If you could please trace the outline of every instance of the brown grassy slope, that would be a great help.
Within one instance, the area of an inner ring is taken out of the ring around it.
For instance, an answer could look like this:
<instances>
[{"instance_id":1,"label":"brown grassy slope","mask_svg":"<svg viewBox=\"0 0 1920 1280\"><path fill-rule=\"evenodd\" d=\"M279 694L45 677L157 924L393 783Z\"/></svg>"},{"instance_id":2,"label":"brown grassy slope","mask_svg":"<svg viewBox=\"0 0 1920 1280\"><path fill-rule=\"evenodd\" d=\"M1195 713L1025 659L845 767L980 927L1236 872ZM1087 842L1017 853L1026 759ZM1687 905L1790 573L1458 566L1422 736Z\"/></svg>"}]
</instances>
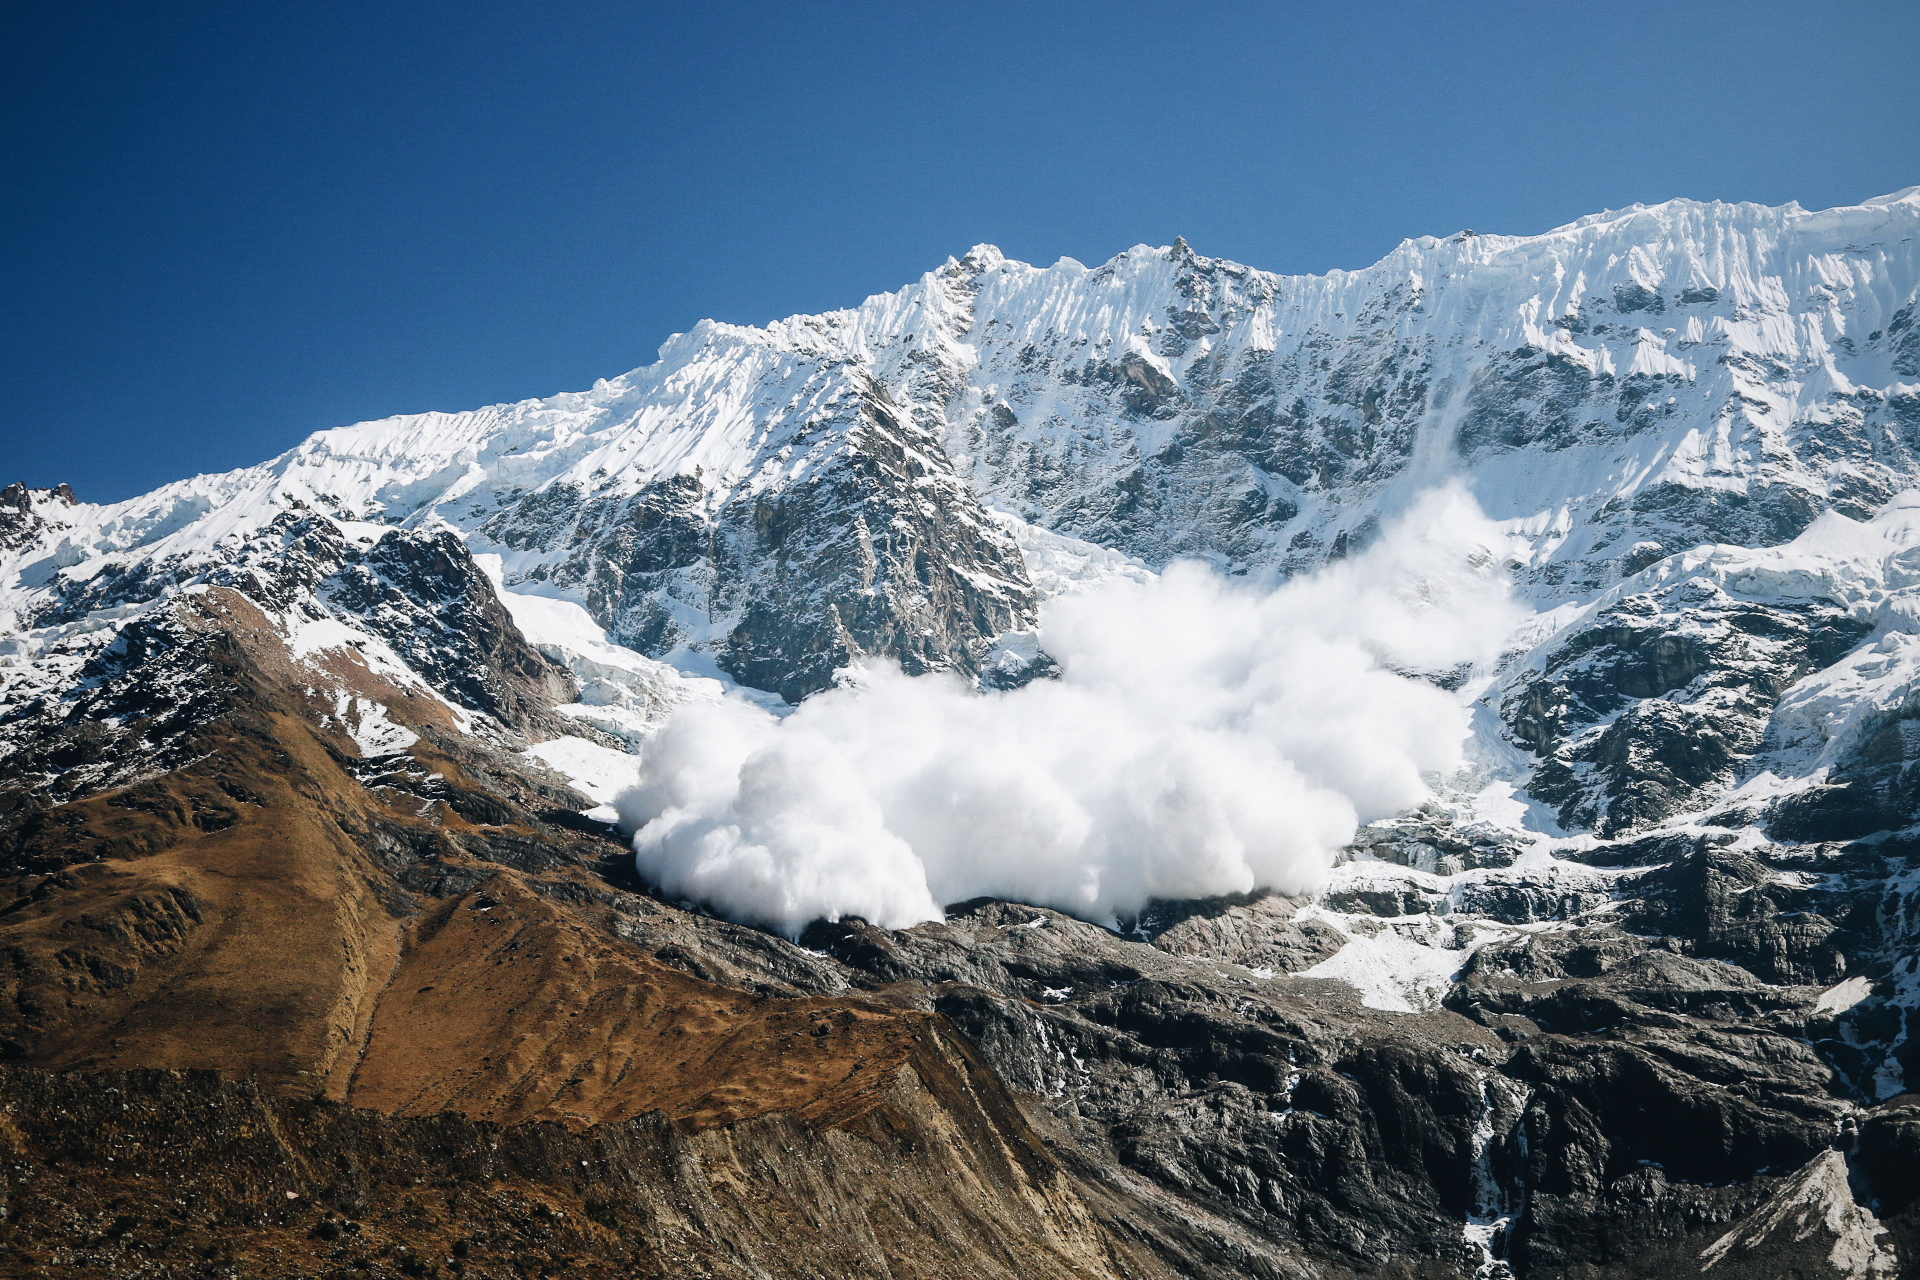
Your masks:
<instances>
[{"instance_id":1,"label":"brown grassy slope","mask_svg":"<svg viewBox=\"0 0 1920 1280\"><path fill-rule=\"evenodd\" d=\"M348 1101L401 1115L448 1110L509 1123L538 1117L585 1125L660 1110L692 1127L708 1127L780 1109L831 1122L863 1113L906 1061L926 1015L842 1000L757 997L701 981L659 964L574 916L566 907L528 890L513 872L503 872L478 891L439 904L413 924L404 956L382 1000L347 1094Z\"/></svg>"},{"instance_id":2,"label":"brown grassy slope","mask_svg":"<svg viewBox=\"0 0 1920 1280\"><path fill-rule=\"evenodd\" d=\"M444 800L355 780L351 744L294 710L308 700L273 631L241 597L218 593L193 605L239 640L248 662L223 673L234 709L202 732L203 756L183 770L54 809L40 825L93 852L118 851L36 881L0 912L14 1059L55 1069L204 1068L399 1113L447 1110L508 1122L542 1116L584 1125L664 1109L695 1123L720 1123L776 1109L823 1116L858 1113L857 1098L901 1065L925 1015L853 1002L768 1000L703 982L660 964L527 885L543 877L476 858L466 849L509 848L552 880L578 874L585 836L538 821L530 794L500 794L473 779L467 762L422 741L409 752ZM426 732L445 714L438 704L397 694L348 657L333 672ZM403 881L420 869L486 886L442 900L408 889ZM221 783L244 777L250 800L236 803ZM218 822L194 819L219 803Z\"/></svg>"},{"instance_id":3,"label":"brown grassy slope","mask_svg":"<svg viewBox=\"0 0 1920 1280\"><path fill-rule=\"evenodd\" d=\"M666 966L618 936L583 903L607 892L590 870L609 842L547 818L544 784L438 722L445 710L384 685L350 654L335 655L333 675L427 737L371 774L272 628L242 596L211 592L178 607L217 642L198 677L219 682L218 715L197 726L186 766L31 814L3 836L16 867L42 868L0 882L0 1039L12 1064L0 1084L9 1214L0 1227L0 1273L33 1274L58 1261L64 1274L405 1274L429 1254L472 1274L710 1274L716 1276L1166 1275L1185 1227L1065 1172L992 1074L937 1016L854 998L780 998L719 986ZM123 1114L101 1099L107 1087L145 1098ZM346 1215L361 1225L342 1237L319 1225Z\"/></svg>"},{"instance_id":4,"label":"brown grassy slope","mask_svg":"<svg viewBox=\"0 0 1920 1280\"><path fill-rule=\"evenodd\" d=\"M10 1110L0 1132L7 1216L0 1228L0 1275L138 1276L705 1276L728 1280L854 1277L897 1280L1011 1280L1026 1276L1165 1277L1206 1273L1167 1266L1122 1217L1129 1207L1060 1173L1039 1147L1009 1143L997 1087L951 1036L930 1022L912 1060L860 1119L847 1127L809 1123L788 1111L690 1133L658 1113L578 1130L545 1121L503 1127L449 1113L413 1118L263 1094L249 1082L164 1072L53 1074L0 1066L0 1095Z\"/></svg>"},{"instance_id":5,"label":"brown grassy slope","mask_svg":"<svg viewBox=\"0 0 1920 1280\"><path fill-rule=\"evenodd\" d=\"M16 879L14 900L0 911L0 941L10 961L3 978L11 1058L57 1068L212 1067L295 1089L323 1089L364 1038L377 996L400 953L402 897L346 833L371 808L308 721L269 705L236 680L237 708L200 734L201 758L184 769L37 814L34 832L11 852L43 865L63 853L83 859L45 877Z\"/></svg>"}]
</instances>

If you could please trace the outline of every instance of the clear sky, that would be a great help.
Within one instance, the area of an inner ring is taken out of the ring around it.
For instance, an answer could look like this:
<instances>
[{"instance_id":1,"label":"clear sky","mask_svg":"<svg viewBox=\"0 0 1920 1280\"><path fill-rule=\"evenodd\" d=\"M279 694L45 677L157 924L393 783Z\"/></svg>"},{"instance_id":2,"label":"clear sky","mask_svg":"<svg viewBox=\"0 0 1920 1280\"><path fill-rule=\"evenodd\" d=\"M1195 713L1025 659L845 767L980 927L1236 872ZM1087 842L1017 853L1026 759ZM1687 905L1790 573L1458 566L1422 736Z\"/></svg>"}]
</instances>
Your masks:
<instances>
[{"instance_id":1,"label":"clear sky","mask_svg":"<svg viewBox=\"0 0 1920 1280\"><path fill-rule=\"evenodd\" d=\"M1029 261L1099 261L1130 245L1185 236L1200 251L1287 273L1366 265L1412 234L1540 231L1588 212L1677 196L1832 206L1920 183L1920 5L1910 0L1546 3L915 3L616 3L609 0L22 1L0 25L6 197L0 204L0 481L72 482L86 499L117 500L179 476L260 462L315 429L398 412L455 409L567 390L651 361L660 341L705 316L748 323L857 303L985 240Z\"/></svg>"}]
</instances>

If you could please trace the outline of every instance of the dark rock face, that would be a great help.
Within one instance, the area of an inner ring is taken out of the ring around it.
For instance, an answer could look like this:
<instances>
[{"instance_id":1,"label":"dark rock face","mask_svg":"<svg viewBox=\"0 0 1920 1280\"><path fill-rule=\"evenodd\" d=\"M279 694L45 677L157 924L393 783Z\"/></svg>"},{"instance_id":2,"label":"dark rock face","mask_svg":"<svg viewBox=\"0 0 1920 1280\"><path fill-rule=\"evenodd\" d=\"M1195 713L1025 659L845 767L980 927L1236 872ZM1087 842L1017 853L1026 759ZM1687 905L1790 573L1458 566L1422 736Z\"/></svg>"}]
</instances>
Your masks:
<instances>
[{"instance_id":1,"label":"dark rock face","mask_svg":"<svg viewBox=\"0 0 1920 1280\"><path fill-rule=\"evenodd\" d=\"M946 383L974 385L947 398L948 442L995 504L1034 523L1159 563L1190 555L1231 567L1309 568L1366 541L1380 515L1370 507L1387 482L1452 456L1504 517L1534 513L1515 455L1539 456L1557 471L1603 473L1718 423L1743 423L1769 440L1732 460L1724 483L1671 472L1647 475L1623 492L1601 487L1570 496L1575 529L1526 573L1547 591L1599 591L1646 565L1649 546L1669 554L1712 541L1767 547L1790 540L1826 508L1863 518L1920 475L1920 416L1899 388L1836 391L1773 434L1754 411L1795 373L1793 362L1748 351L1705 323L1729 309L1729 291L1706 283L1675 289L1624 282L1580 300L1550 323L1578 341L1568 347L1474 327L1486 319L1476 298L1451 332L1428 318L1449 306L1452 274L1390 271L1332 305L1324 289L1199 256L1183 245L1169 251L1133 251L1088 274L1088 289L1162 270L1170 277L1169 304L1142 318L1133 350L1069 326L1057 334L970 314L961 338L978 352L978 367L953 370ZM1633 354L1645 342L1676 358L1644 370ZM1905 344L1916 330L1889 328L1872 343ZM1247 337L1256 314L1288 332Z\"/></svg>"},{"instance_id":2,"label":"dark rock face","mask_svg":"<svg viewBox=\"0 0 1920 1280\"><path fill-rule=\"evenodd\" d=\"M883 1117L844 1129L816 1127L786 1113L712 1132L688 1131L659 1114L579 1131L550 1122L507 1127L454 1114L404 1118L316 1099L279 1097L209 1071L60 1074L0 1066L0 1093L13 1115L1 1183L0 1268L9 1274L176 1275L262 1270L268 1273L354 1271L373 1276L707 1276L732 1280L838 1276L1025 1277L1036 1267L1098 1277L1175 1277L1196 1260L1182 1252L1184 1225L1145 1213L1123 1222L1116 1202L1076 1197L1069 1176L1030 1133L975 1103L956 1132L928 1089L901 1090ZM919 1074L967 1098L967 1054L954 1042L945 1062L930 1049ZM1248 1274L1290 1275L1269 1265Z\"/></svg>"},{"instance_id":3,"label":"dark rock face","mask_svg":"<svg viewBox=\"0 0 1920 1280\"><path fill-rule=\"evenodd\" d=\"M194 733L234 708L223 676L252 665L225 636L198 632L181 617L164 614L129 625L81 666L79 688L54 692L30 691L0 712L0 731L5 731L5 762L17 808L38 808L47 801L63 802L125 782L144 773L180 768L196 753Z\"/></svg>"},{"instance_id":4,"label":"dark rock face","mask_svg":"<svg viewBox=\"0 0 1920 1280\"><path fill-rule=\"evenodd\" d=\"M1698 1273L1702 1252L1746 1222L1802 1170L1827 1156L1862 1104L1827 1050L1811 994L1835 971L1834 933L1851 928L1858 956L1878 953L1845 903L1773 883L1771 895L1738 892L1780 875L1751 856L1705 845L1667 851L1678 860L1622 882L1625 915L1481 948L1467 956L1443 1011L1399 1016L1358 1008L1340 984L1265 976L1242 964L1290 958L1297 972L1328 953L1310 942L1320 925L1277 899L1157 907L1152 944L1119 937L1051 912L985 901L954 908L947 923L888 933L852 922L818 927L803 941L851 967L854 983L945 1013L1014 1087L1066 1127L1083 1149L1310 1258L1365 1274L1405 1266L1420 1274L1571 1276ZM1809 1275L1795 1250L1760 1245L1734 1251L1741 1276ZM1867 1110L1878 1151L1905 1150L1898 1108ZM1495 1261L1486 1261L1462 1235L1468 1220L1483 1222ZM1489 893L1475 905L1495 920L1505 899ZM1813 905L1851 923L1809 921ZM1507 917L1525 924L1538 917L1524 904ZM1861 1167L1889 1168L1892 1156L1876 1153ZM1889 1191L1897 1205L1904 1174L1892 1173Z\"/></svg>"},{"instance_id":5,"label":"dark rock face","mask_svg":"<svg viewBox=\"0 0 1920 1280\"><path fill-rule=\"evenodd\" d=\"M1823 508L1817 497L1790 485L1753 486L1744 492L1720 492L1671 483L1651 487L1635 497L1629 508L1641 533L1661 540L1663 544L1678 549L1707 542L1725 542L1751 546L1772 546L1790 541L1807 527Z\"/></svg>"},{"instance_id":6,"label":"dark rock face","mask_svg":"<svg viewBox=\"0 0 1920 1280\"><path fill-rule=\"evenodd\" d=\"M1819 910L1839 910L1845 919L1856 914L1859 906L1847 899L1812 895L1797 876L1784 876L1752 853L1731 848L1733 837L1706 837L1687 849L1675 848L1673 861L1629 880L1637 899L1624 914L1623 924L1637 934L1677 938L1688 954L1731 962L1765 982L1777 985L1829 985L1846 975L1847 967L1840 925Z\"/></svg>"},{"instance_id":7,"label":"dark rock face","mask_svg":"<svg viewBox=\"0 0 1920 1280\"><path fill-rule=\"evenodd\" d=\"M774 690L793 701L830 684L833 670L867 654L893 658L910 674L949 669L973 675L993 636L1032 625L1035 605L1018 551L975 501L929 501L925 486L951 480L951 471L928 468L918 456L938 445L909 428L873 390L844 469L812 483L806 492L756 504L728 522L738 560L761 567L721 658L723 667L745 684Z\"/></svg>"},{"instance_id":8,"label":"dark rock face","mask_svg":"<svg viewBox=\"0 0 1920 1280\"><path fill-rule=\"evenodd\" d=\"M146 1068L229 1043L236 1011L204 994L226 921L291 908L286 945L349 954L321 989L275 1005L376 1003L337 1032L358 1056L326 1067L291 1014L248 1018L244 1069L274 1089L157 1075L112 1078L138 1116L100 1126L67 1078L15 1074L0 1086L62 1124L90 1125L135 1154L29 1134L6 1194L36 1209L0 1240L25 1256L122 1258L137 1243L202 1251L218 1236L237 1261L273 1248L400 1273L410 1257L466 1241L469 1269L700 1264L717 1276L851 1273L990 1274L1009 1250L1127 1276L1566 1277L1696 1274L1714 1248L1743 1276L1820 1275L1828 1238L1779 1216L1817 1191L1891 1259L1911 1248L1907 1105L1887 1084L1920 1066L1903 984L1920 924L1914 850L1894 840L1781 847L1743 835L1658 832L1594 848L1591 865L1539 862L1517 835L1428 808L1367 829L1349 853L1376 870L1310 903L1264 896L1153 904L1117 933L1038 908L981 900L910 931L822 922L797 945L648 898L608 834L565 812L582 804L503 752L426 718L406 750L355 754L315 707L308 742L276 618L313 603L362 625L451 702L534 725L559 687L522 651L457 544L410 534L357 545L302 517L220 570L222 585L186 596L90 656L79 715L41 706L13 721L22 785L6 791L11 906L0 912L11 968L0 1048L29 1067ZM1764 721L1764 689L1850 645L1854 632L1825 604L1792 611L1656 593L1599 615L1547 663L1529 721L1567 740L1649 701ZM1444 937L1459 959L1440 1004L1410 1013L1366 1007L1345 982L1300 976L1360 939L1413 928ZM301 902L226 900L246 875L168 881L246 857L278 859L258 884L304 884L341 865L334 917ZM661 1044L700 1034L701 1001L740 1023L706 1080L632 1028L664 1025ZM974 1226L930 1251L886 1224L952 1193ZM803 1050L858 1076L882 1061L913 1065L884 1090L809 1084ZM60 767L55 755L90 733L103 763L164 768L161 779ZM102 1192L56 1212L35 1187L81 1169ZM192 1187L184 1216L143 1196L147 1180ZM334 1079L332 1107L285 1085ZM495 1004L563 1010L536 1027ZM61 921L86 916L86 944L60 943ZM455 1000L471 999L457 1040L444 1040ZM129 898L105 898L127 875L153 878ZM49 1000L59 964L78 1007ZM837 1188L826 1200L788 1197L822 1178ZM304 1210L285 1201L279 1181L298 1173ZM270 1112L279 1146L252 1145ZM839 1048L854 1024L881 1038ZM832 1223L862 1223L847 1246Z\"/></svg>"},{"instance_id":9,"label":"dark rock face","mask_svg":"<svg viewBox=\"0 0 1920 1280\"><path fill-rule=\"evenodd\" d=\"M1876 832L1908 828L1920 819L1920 699L1908 698L1905 702L1869 717L1862 731L1829 772L1825 784L1782 799L1767 820L1768 831L1778 839L1802 841L1853 840Z\"/></svg>"},{"instance_id":10,"label":"dark rock face","mask_svg":"<svg viewBox=\"0 0 1920 1280\"><path fill-rule=\"evenodd\" d=\"M1468 457L1488 451L1534 448L1550 451L1563 450L1592 435L1616 435L1622 425L1589 400L1615 392L1615 380L1611 374L1597 374L1564 355L1526 346L1492 361L1476 375L1456 438L1457 447Z\"/></svg>"},{"instance_id":11,"label":"dark rock face","mask_svg":"<svg viewBox=\"0 0 1920 1280\"><path fill-rule=\"evenodd\" d=\"M710 601L713 560L720 554L706 511L705 490L696 478L681 475L653 483L629 501L585 498L572 487L558 486L527 497L483 527L483 533L516 551L591 544L600 553L589 562L565 565L542 574L548 581L584 587L597 617L610 620L613 634L629 646L652 655L667 652L686 639L673 607L676 603L703 609Z\"/></svg>"},{"instance_id":12,"label":"dark rock face","mask_svg":"<svg viewBox=\"0 0 1920 1280\"><path fill-rule=\"evenodd\" d=\"M71 489L66 483L43 490L31 490L22 483L16 482L0 489L0 550L21 548L33 542L46 527L46 521L34 511L35 500L73 505L78 501Z\"/></svg>"},{"instance_id":13,"label":"dark rock face","mask_svg":"<svg viewBox=\"0 0 1920 1280\"><path fill-rule=\"evenodd\" d=\"M781 940L675 909L608 882L632 877L618 841L568 812L584 803L483 742L419 715L420 738L404 751L356 757L330 719L300 713L305 670L273 620L230 586L184 597L171 643L122 652L113 696L205 688L182 758L159 776L70 799L26 779L0 793L34 803L47 831L0 830L0 951L9 961L0 980L0 1115L0 1264L23 1275L73 1265L104 1274L194 1274L216 1267L342 1269L411 1277L452 1265L477 1275L604 1274L1019 1276L1042 1270L1113 1277L1310 1274L1273 1246L1050 1142L991 1070L941 1016L851 992L841 967ZM357 667L360 692L405 711L403 692ZM504 1014L538 1005L544 1030Z\"/></svg>"},{"instance_id":14,"label":"dark rock face","mask_svg":"<svg viewBox=\"0 0 1920 1280\"><path fill-rule=\"evenodd\" d=\"M1558 808L1561 826L1609 836L1629 832L1687 808L1733 778L1739 764L1760 747L1769 715L1787 688L1802 677L1837 661L1872 630L1832 603L1812 601L1796 607L1739 600L1704 578L1692 577L1656 589L1624 596L1594 615L1547 654L1538 675L1520 682L1502 704L1502 715L1513 738L1543 758L1528 786L1531 794Z\"/></svg>"},{"instance_id":15,"label":"dark rock face","mask_svg":"<svg viewBox=\"0 0 1920 1280\"><path fill-rule=\"evenodd\" d=\"M719 666L744 684L772 690L793 702L830 685L834 671L866 657L890 658L911 674L947 669L975 675L994 636L1033 625L1035 602L1018 549L951 469L937 437L918 427L870 380L856 379L826 410L836 419L810 429L841 432L842 446L806 479L760 492L713 493L688 474L662 480L628 500L590 499L560 486L531 495L481 526L483 535L513 549L558 554L535 571L539 579L579 588L617 642L660 656L688 644L712 644Z\"/></svg>"},{"instance_id":16,"label":"dark rock face","mask_svg":"<svg viewBox=\"0 0 1920 1280\"><path fill-rule=\"evenodd\" d=\"M1357 831L1352 848L1366 857L1442 875L1454 875L1467 870L1510 866L1524 849L1512 833L1483 823L1457 823L1437 805L1428 804L1388 821L1372 824Z\"/></svg>"},{"instance_id":17,"label":"dark rock face","mask_svg":"<svg viewBox=\"0 0 1920 1280\"><path fill-rule=\"evenodd\" d=\"M1915 325L1915 307L1912 303L1895 314L1885 330L1887 345L1893 361L1893 371L1904 376L1920 376L1920 325Z\"/></svg>"},{"instance_id":18,"label":"dark rock face","mask_svg":"<svg viewBox=\"0 0 1920 1280\"><path fill-rule=\"evenodd\" d=\"M1909 1092L1889 1100L1861 1123L1855 1161L1873 1187L1882 1217L1895 1227L1904 1256L1911 1256L1920 1219L1913 1211L1920 1206L1920 1096Z\"/></svg>"},{"instance_id":19,"label":"dark rock face","mask_svg":"<svg viewBox=\"0 0 1920 1280\"><path fill-rule=\"evenodd\" d=\"M1172 955L1226 962L1251 970L1265 969L1284 974L1308 969L1336 953L1346 940L1336 929L1316 919L1294 920L1301 901L1251 893L1240 897L1152 904L1123 931L1131 937L1150 939L1154 948Z\"/></svg>"},{"instance_id":20,"label":"dark rock face","mask_svg":"<svg viewBox=\"0 0 1920 1280\"><path fill-rule=\"evenodd\" d=\"M417 676L458 705L496 718L511 729L540 736L581 731L553 720L550 706L571 700L576 688L570 675L528 645L462 541L450 532L388 531L377 542L351 541L326 517L288 511L216 560L128 561L74 584L57 579L56 601L34 619L40 627L73 623L100 609L139 603L192 586L218 586L238 591L257 606L296 622L324 620L332 609L388 644ZM149 641L131 637L125 642L143 648Z\"/></svg>"},{"instance_id":21,"label":"dark rock face","mask_svg":"<svg viewBox=\"0 0 1920 1280\"><path fill-rule=\"evenodd\" d=\"M856 924L820 926L803 940L853 967L862 979L929 1005L952 1020L1010 1083L1067 1127L1080 1146L1258 1234L1363 1273L1416 1258L1461 1275L1466 1254L1459 1228L1472 1206L1473 1128L1482 1112L1481 1059L1499 1042L1465 1020L1442 1015L1401 1030L1356 1008L1337 985L1267 979L1201 951L1174 954L1041 910L984 902L957 910L946 923L891 934ZM1190 915L1160 936L1178 947L1195 947L1194 922L1205 918L1242 955L1317 960L1325 951L1301 947L1284 911L1263 900L1219 914Z\"/></svg>"},{"instance_id":22,"label":"dark rock face","mask_svg":"<svg viewBox=\"0 0 1920 1280\"><path fill-rule=\"evenodd\" d=\"M1311 528L1290 527L1337 490L1363 489L1396 475L1405 465L1426 412L1431 370L1424 341L1396 336L1396 324L1420 305L1417 294L1401 288L1367 311L1365 338L1345 341L1319 329L1307 334L1298 355L1226 350L1187 366L1178 380L1138 352L1102 356L1079 344L1007 346L991 325L970 336L996 371L997 389L976 411L957 397L945 407L950 446L970 459L975 481L1000 506L1034 523L1160 564L1185 556L1232 564L1281 563L1296 568L1321 562L1341 529L1310 513ZM1149 324L1155 355L1177 359L1277 300L1276 278L1225 261L1202 257L1181 245L1170 260L1178 302Z\"/></svg>"},{"instance_id":23,"label":"dark rock face","mask_svg":"<svg viewBox=\"0 0 1920 1280\"><path fill-rule=\"evenodd\" d=\"M577 727L560 725L549 713L552 705L571 701L577 689L569 674L534 650L526 641L458 537L445 531L430 535L388 534L366 551L352 551L317 588L321 600L346 612L388 643L417 674L461 706L480 711L522 731L538 726L548 734L578 731Z\"/></svg>"}]
</instances>

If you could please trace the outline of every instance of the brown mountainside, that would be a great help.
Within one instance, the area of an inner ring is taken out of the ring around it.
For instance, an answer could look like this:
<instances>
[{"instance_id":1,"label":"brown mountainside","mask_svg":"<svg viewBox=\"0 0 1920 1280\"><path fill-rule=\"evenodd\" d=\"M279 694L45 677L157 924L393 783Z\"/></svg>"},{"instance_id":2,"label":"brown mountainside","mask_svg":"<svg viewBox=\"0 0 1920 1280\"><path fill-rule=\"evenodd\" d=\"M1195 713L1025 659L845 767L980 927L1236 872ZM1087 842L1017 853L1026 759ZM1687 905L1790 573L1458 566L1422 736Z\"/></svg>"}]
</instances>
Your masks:
<instances>
[{"instance_id":1,"label":"brown mountainside","mask_svg":"<svg viewBox=\"0 0 1920 1280\"><path fill-rule=\"evenodd\" d=\"M49 761L146 742L151 771L121 760L117 784L50 806L16 783L3 801L12 868L0 917L5 1187L0 1273L24 1275L310 1275L1175 1276L1189 1251L1221 1252L1169 1211L1061 1161L998 1080L941 1016L853 990L798 948L662 905L608 882L628 865L619 841L573 816L586 801L451 724L445 705L391 684L349 650L331 655L327 675L421 737L404 754L363 758L269 618L239 592L221 588L178 598L147 652L100 679L115 715L69 717L37 747ZM752 961L755 947L815 964L799 985ZM753 978L730 986L683 971L701 964L725 977L730 953ZM542 663L512 632L501 646L523 670ZM152 696L158 672L193 704ZM636 917L664 947L636 943Z\"/></svg>"}]
</instances>

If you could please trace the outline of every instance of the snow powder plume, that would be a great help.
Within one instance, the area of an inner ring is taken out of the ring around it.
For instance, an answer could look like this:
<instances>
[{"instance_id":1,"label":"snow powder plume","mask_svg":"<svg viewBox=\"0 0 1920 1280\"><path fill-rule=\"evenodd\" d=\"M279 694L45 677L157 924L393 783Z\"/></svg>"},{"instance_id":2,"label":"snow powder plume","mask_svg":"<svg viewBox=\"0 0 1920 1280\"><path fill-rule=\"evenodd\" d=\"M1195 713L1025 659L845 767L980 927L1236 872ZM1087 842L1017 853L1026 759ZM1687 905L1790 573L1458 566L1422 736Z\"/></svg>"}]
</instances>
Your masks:
<instances>
[{"instance_id":1,"label":"snow powder plume","mask_svg":"<svg viewBox=\"0 0 1920 1280\"><path fill-rule=\"evenodd\" d=\"M1443 672L1490 661L1521 614L1508 596L1501 536L1458 487L1428 492L1366 552L1266 592L1231 582L1194 563L1176 564L1154 583L1118 581L1049 604L1040 635L1062 674L1009 692L979 694L954 675L908 677L889 665L865 670L780 718L738 701L683 707L643 751L640 785L618 801L642 873L669 893L704 901L730 916L797 934L810 920L854 915L891 928L941 918L941 905L984 895L1042 904L1105 923L1138 911L1149 899L1312 888L1359 824L1405 809L1429 795L1421 774L1457 769L1469 724L1462 697L1402 672Z\"/></svg>"}]
</instances>

